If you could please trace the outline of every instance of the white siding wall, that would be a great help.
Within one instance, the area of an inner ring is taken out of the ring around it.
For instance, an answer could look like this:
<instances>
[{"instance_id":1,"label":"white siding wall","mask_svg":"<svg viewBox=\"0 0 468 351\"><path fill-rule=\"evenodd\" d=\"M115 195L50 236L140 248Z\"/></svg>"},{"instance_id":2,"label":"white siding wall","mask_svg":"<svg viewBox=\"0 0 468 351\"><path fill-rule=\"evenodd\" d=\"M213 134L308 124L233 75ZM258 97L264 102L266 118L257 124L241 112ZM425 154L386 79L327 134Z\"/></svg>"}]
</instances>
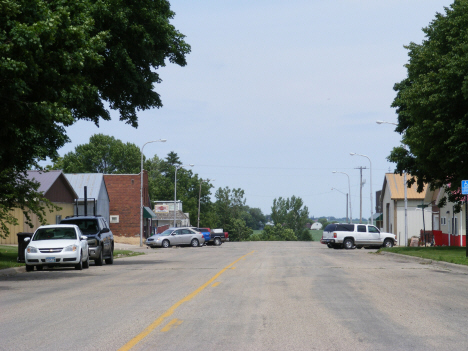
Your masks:
<instances>
[{"instance_id":1,"label":"white siding wall","mask_svg":"<svg viewBox=\"0 0 468 351\"><path fill-rule=\"evenodd\" d=\"M408 200L407 212L408 228L408 240L413 236L420 237L420 230L424 229L423 225L422 210L416 210L418 205L422 204L421 200ZM399 200L397 205L398 227L396 232L397 236L398 245L405 246L405 221L404 200ZM430 210L426 209L426 211L424 214L424 218L425 226L426 230L432 230L432 215Z\"/></svg>"},{"instance_id":2,"label":"white siding wall","mask_svg":"<svg viewBox=\"0 0 468 351\"><path fill-rule=\"evenodd\" d=\"M388 231L397 235L397 241L399 246L405 246L405 217L404 200L402 199L396 202L397 219L395 228L394 217L395 201L390 198L390 192L387 187L383 201L383 231ZM421 200L408 200L407 218L408 222L408 239L414 236L419 237L421 228L423 230L423 222L421 210L416 210L417 206L421 204ZM425 211L425 220L426 230L432 230L432 215L430 211ZM387 203L389 210L387 219ZM386 226L388 221L388 227Z\"/></svg>"}]
</instances>

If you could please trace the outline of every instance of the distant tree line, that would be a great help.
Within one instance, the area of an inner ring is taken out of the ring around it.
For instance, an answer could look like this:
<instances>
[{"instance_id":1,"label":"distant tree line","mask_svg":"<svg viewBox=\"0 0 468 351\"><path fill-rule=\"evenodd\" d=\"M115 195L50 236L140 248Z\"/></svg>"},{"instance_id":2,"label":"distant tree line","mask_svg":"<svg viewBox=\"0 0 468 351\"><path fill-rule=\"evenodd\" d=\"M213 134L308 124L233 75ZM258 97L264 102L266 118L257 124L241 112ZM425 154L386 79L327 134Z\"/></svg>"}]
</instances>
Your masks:
<instances>
[{"instance_id":1,"label":"distant tree line","mask_svg":"<svg viewBox=\"0 0 468 351\"><path fill-rule=\"evenodd\" d=\"M228 187L217 189L214 195L215 201L211 200L213 185L209 180L203 179L191 170L182 167L177 170L177 200L182 201L184 212L189 213L191 223L195 225L198 221L198 201L200 196L200 226L214 228L222 228L230 233L230 240L235 241L248 240L254 230L262 229L266 222L266 217L259 208L251 208L246 203L244 190L237 188L232 189ZM96 134L90 137L89 143L76 146L74 150L57 159L49 169L60 169L67 173L96 173L119 174L139 173L141 165L141 155L140 150L135 144L123 142L111 136ZM165 159L160 159L157 155L149 159L144 158L144 169L148 172L149 192L150 200L169 200L174 198L175 167L183 164L176 152L170 152Z\"/></svg>"}]
</instances>

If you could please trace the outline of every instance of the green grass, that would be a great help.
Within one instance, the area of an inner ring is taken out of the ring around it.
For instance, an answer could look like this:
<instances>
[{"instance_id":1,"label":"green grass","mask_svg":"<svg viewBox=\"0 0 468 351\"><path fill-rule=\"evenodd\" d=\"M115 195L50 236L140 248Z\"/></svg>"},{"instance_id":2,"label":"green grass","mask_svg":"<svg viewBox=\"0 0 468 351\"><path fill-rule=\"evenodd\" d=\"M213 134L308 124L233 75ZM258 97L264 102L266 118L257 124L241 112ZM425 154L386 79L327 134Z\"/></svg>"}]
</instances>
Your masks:
<instances>
[{"instance_id":1,"label":"green grass","mask_svg":"<svg viewBox=\"0 0 468 351\"><path fill-rule=\"evenodd\" d=\"M386 251L401 254L429 259L437 261L442 261L451 263L464 265L468 265L468 259L466 256L466 247L396 247L392 248L383 248L378 251Z\"/></svg>"},{"instance_id":2,"label":"green grass","mask_svg":"<svg viewBox=\"0 0 468 351\"><path fill-rule=\"evenodd\" d=\"M146 254L142 252L137 252L129 250L115 250L113 254L114 258L114 259L128 257L130 257L142 255Z\"/></svg>"},{"instance_id":3,"label":"green grass","mask_svg":"<svg viewBox=\"0 0 468 351\"><path fill-rule=\"evenodd\" d=\"M23 263L18 263L17 260L18 254L18 250L17 246L10 246L0 245L0 269L3 269L15 267L20 267L26 265ZM145 254L142 252L138 252L127 250L114 250L114 260L119 258L136 256Z\"/></svg>"},{"instance_id":4,"label":"green grass","mask_svg":"<svg viewBox=\"0 0 468 351\"><path fill-rule=\"evenodd\" d=\"M19 267L24 266L24 263L18 263L17 260L18 254L18 250L17 246L10 246L0 245L0 269L2 269L14 267Z\"/></svg>"},{"instance_id":5,"label":"green grass","mask_svg":"<svg viewBox=\"0 0 468 351\"><path fill-rule=\"evenodd\" d=\"M311 235L312 237L312 241L320 241L322 237L323 231L324 230L310 230Z\"/></svg>"}]
</instances>

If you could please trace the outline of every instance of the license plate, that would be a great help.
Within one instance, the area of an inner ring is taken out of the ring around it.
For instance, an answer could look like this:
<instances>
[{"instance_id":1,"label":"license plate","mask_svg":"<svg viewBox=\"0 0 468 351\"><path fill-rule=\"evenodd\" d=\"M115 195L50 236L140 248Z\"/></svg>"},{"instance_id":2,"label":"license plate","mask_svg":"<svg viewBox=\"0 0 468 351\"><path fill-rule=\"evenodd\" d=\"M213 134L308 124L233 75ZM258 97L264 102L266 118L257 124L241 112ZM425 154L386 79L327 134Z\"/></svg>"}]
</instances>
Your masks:
<instances>
[{"instance_id":1,"label":"license plate","mask_svg":"<svg viewBox=\"0 0 468 351\"><path fill-rule=\"evenodd\" d=\"M48 263L52 263L56 261L55 257L46 257L45 262Z\"/></svg>"}]
</instances>

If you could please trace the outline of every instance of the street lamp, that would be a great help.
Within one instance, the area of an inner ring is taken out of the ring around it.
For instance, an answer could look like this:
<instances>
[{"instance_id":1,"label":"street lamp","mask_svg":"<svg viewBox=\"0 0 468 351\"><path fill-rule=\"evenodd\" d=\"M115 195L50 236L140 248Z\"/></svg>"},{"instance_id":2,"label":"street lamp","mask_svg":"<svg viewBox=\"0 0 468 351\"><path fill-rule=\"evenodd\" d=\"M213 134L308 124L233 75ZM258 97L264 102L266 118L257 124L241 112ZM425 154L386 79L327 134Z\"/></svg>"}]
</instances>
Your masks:
<instances>
[{"instance_id":1,"label":"street lamp","mask_svg":"<svg viewBox=\"0 0 468 351\"><path fill-rule=\"evenodd\" d=\"M347 193L343 193L343 192L337 189L332 187L331 189L332 191L335 190L345 195L346 197L346 214L347 222L350 223L348 213L348 195Z\"/></svg>"},{"instance_id":2,"label":"street lamp","mask_svg":"<svg viewBox=\"0 0 468 351\"><path fill-rule=\"evenodd\" d=\"M344 172L333 171L332 173L340 173L345 174L348 178L349 197L349 201L350 217L350 223L352 223L352 212L351 199L350 182L350 178L348 174Z\"/></svg>"},{"instance_id":3,"label":"street lamp","mask_svg":"<svg viewBox=\"0 0 468 351\"><path fill-rule=\"evenodd\" d=\"M370 163L370 192L371 210L371 223L373 226L373 201L372 182L372 165L371 161L369 157L365 155L354 153L351 152L350 155L352 156L356 155L364 157L368 159Z\"/></svg>"},{"instance_id":4,"label":"street lamp","mask_svg":"<svg viewBox=\"0 0 468 351\"><path fill-rule=\"evenodd\" d=\"M405 215L405 246L408 246L408 228L407 209L407 174L405 170L404 173L404 201L405 211L404 209ZM389 124L397 126L398 125L397 123L382 121L379 120L375 122L378 124ZM405 148L407 147L403 144Z\"/></svg>"},{"instance_id":5,"label":"street lamp","mask_svg":"<svg viewBox=\"0 0 468 351\"><path fill-rule=\"evenodd\" d=\"M200 188L199 193L198 210L197 227L198 228L199 228L200 214L200 207L201 191L201 187L203 182L215 181L214 180L216 179L205 179L207 180L200 179Z\"/></svg>"},{"instance_id":6,"label":"street lamp","mask_svg":"<svg viewBox=\"0 0 468 351\"><path fill-rule=\"evenodd\" d=\"M176 227L176 203L177 185L177 170L180 168L189 166L193 168L194 164L190 164L188 165L175 165L175 181L174 198L174 220L173 227Z\"/></svg>"},{"instance_id":7,"label":"street lamp","mask_svg":"<svg viewBox=\"0 0 468 351\"><path fill-rule=\"evenodd\" d=\"M150 143L159 142L166 142L166 139L158 139L160 140L155 140L147 142L141 147L141 169L140 176L141 174L140 187L140 247L144 246L143 245L142 243L143 231L143 150L146 144Z\"/></svg>"}]
</instances>

